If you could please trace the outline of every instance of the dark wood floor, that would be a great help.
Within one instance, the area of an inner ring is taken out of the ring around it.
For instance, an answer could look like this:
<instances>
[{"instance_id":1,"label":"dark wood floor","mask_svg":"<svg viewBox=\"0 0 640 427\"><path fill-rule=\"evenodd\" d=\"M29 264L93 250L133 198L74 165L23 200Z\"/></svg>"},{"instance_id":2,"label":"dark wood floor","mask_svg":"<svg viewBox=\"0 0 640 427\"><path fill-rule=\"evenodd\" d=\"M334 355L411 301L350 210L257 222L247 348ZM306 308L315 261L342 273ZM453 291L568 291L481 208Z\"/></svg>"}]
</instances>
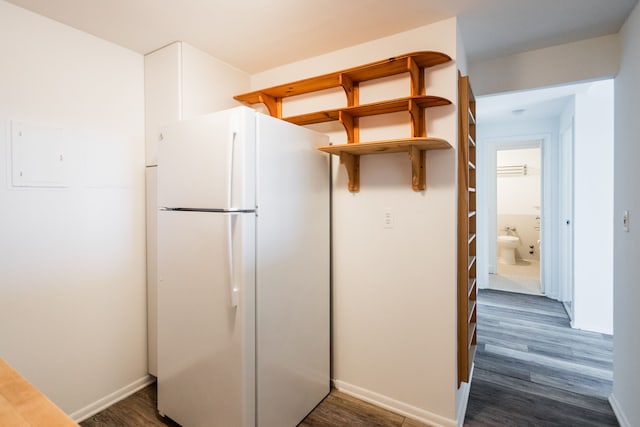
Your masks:
<instances>
[{"instance_id":1,"label":"dark wood floor","mask_svg":"<svg viewBox=\"0 0 640 427\"><path fill-rule=\"evenodd\" d=\"M372 427L429 427L426 425L359 400L340 392L333 390L329 396L314 409L298 426L303 427L324 427L347 426ZM79 424L83 427L136 427L145 426L154 427L163 426L180 427L170 419L159 416L156 409L157 403L157 396L156 385L152 384Z\"/></svg>"},{"instance_id":2,"label":"dark wood floor","mask_svg":"<svg viewBox=\"0 0 640 427\"><path fill-rule=\"evenodd\" d=\"M617 421L607 400L612 388L612 336L572 329L562 304L544 297L481 289L478 296L478 345L465 426L618 426Z\"/></svg>"},{"instance_id":3,"label":"dark wood floor","mask_svg":"<svg viewBox=\"0 0 640 427\"><path fill-rule=\"evenodd\" d=\"M612 337L604 335L573 330L561 304L546 298L497 291L481 290L478 297L478 348L465 426L618 426L616 419L606 399L611 392L612 364ZM365 427L423 427L423 424L366 403L334 390L299 426L306 427L360 426ZM156 385L151 385L81 423L82 427L178 426L170 420L164 419L156 413Z\"/></svg>"}]
</instances>

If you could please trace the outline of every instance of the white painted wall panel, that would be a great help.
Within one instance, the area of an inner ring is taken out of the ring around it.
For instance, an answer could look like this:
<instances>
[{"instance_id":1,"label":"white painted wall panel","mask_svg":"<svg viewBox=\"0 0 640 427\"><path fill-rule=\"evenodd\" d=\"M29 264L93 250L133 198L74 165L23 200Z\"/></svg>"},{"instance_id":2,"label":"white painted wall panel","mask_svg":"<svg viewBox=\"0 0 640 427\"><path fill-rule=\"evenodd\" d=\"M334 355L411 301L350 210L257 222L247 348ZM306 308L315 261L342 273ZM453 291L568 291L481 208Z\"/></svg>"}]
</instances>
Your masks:
<instances>
[{"instance_id":1,"label":"white painted wall panel","mask_svg":"<svg viewBox=\"0 0 640 427\"><path fill-rule=\"evenodd\" d=\"M640 110L640 87L637 80L640 75L640 5L636 7L621 30L622 50L622 61L619 73L615 80L615 121L614 176L614 308L614 387L611 401L622 426L633 426L640 418L640 407L637 403L640 395L640 335L637 328L640 323L640 290L637 264L640 257L640 196L637 185L640 180L640 169L637 164L640 154L640 122L637 115ZM629 209L631 222L629 232L625 232L622 225L622 212Z\"/></svg>"},{"instance_id":2,"label":"white painted wall panel","mask_svg":"<svg viewBox=\"0 0 640 427\"><path fill-rule=\"evenodd\" d=\"M613 333L613 167L614 141L614 117L613 80L593 83L587 92L575 94L574 186L574 312L573 327L609 334Z\"/></svg>"},{"instance_id":3,"label":"white painted wall panel","mask_svg":"<svg viewBox=\"0 0 640 427\"><path fill-rule=\"evenodd\" d=\"M182 43L176 42L144 56L145 68L145 118L146 162L147 166L157 165L157 146L159 139L161 126L182 119L182 76Z\"/></svg>"},{"instance_id":4,"label":"white painted wall panel","mask_svg":"<svg viewBox=\"0 0 640 427\"><path fill-rule=\"evenodd\" d=\"M620 61L619 36L615 34L551 47L473 63L470 64L470 74L473 81L476 96L577 82L614 77L619 68Z\"/></svg>"},{"instance_id":5,"label":"white painted wall panel","mask_svg":"<svg viewBox=\"0 0 640 427\"><path fill-rule=\"evenodd\" d=\"M14 6L4 1L0 1L0 147L0 315L0 355L67 413L82 414L90 411L94 403L117 391L130 390L143 382L147 374L145 270L143 58L137 54ZM66 188L15 188L10 185L9 119L63 129L68 151L69 182Z\"/></svg>"},{"instance_id":6,"label":"white painted wall panel","mask_svg":"<svg viewBox=\"0 0 640 427\"><path fill-rule=\"evenodd\" d=\"M182 96L182 118L187 119L212 112L234 107L242 104L234 100L232 96L249 91L249 75L185 43L181 43L182 47L182 74L181 78Z\"/></svg>"}]
</instances>

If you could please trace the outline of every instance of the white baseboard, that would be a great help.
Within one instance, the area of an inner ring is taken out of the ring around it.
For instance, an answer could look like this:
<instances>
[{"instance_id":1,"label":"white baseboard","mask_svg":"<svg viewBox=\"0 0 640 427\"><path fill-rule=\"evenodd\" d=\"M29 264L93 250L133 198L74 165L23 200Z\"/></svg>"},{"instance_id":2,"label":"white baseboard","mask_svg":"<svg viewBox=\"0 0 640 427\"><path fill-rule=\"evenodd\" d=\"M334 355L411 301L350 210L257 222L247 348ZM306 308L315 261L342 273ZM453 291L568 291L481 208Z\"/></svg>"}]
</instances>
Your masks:
<instances>
[{"instance_id":1,"label":"white baseboard","mask_svg":"<svg viewBox=\"0 0 640 427\"><path fill-rule=\"evenodd\" d=\"M146 375L146 376L135 381L83 408L69 415L71 418L78 423L90 417L134 393L154 382L155 378L150 375Z\"/></svg>"},{"instance_id":2,"label":"white baseboard","mask_svg":"<svg viewBox=\"0 0 640 427\"><path fill-rule=\"evenodd\" d=\"M472 378L473 372L475 365L473 365L469 380L469 382L461 382L460 387L459 393L462 393L462 398L457 408L456 412L456 416L458 423L458 427L463 427L464 422L466 414L468 404Z\"/></svg>"},{"instance_id":3,"label":"white baseboard","mask_svg":"<svg viewBox=\"0 0 640 427\"><path fill-rule=\"evenodd\" d=\"M623 410L613 393L608 398L614 413L621 427L632 427L632 425L626 416Z\"/></svg>"},{"instance_id":4,"label":"white baseboard","mask_svg":"<svg viewBox=\"0 0 640 427\"><path fill-rule=\"evenodd\" d=\"M447 418L396 400L391 398L366 389L337 380L332 380L333 385L337 390L354 397L409 418L437 427L458 427L456 420Z\"/></svg>"}]
</instances>

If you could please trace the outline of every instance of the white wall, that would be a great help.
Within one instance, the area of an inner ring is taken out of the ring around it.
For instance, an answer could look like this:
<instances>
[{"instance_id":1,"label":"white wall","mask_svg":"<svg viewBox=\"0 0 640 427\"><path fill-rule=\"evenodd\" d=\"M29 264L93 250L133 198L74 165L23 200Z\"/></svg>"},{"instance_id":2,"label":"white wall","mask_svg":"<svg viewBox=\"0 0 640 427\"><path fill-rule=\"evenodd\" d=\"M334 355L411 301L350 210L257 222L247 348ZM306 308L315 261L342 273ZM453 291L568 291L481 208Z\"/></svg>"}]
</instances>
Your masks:
<instances>
[{"instance_id":1,"label":"white wall","mask_svg":"<svg viewBox=\"0 0 640 427\"><path fill-rule=\"evenodd\" d=\"M520 148L516 149L499 150L497 154L497 167L514 166L526 166L526 173L520 174L498 174L498 197L497 210L498 214L533 215L539 214L541 191L541 148Z\"/></svg>"},{"instance_id":2,"label":"white wall","mask_svg":"<svg viewBox=\"0 0 640 427\"><path fill-rule=\"evenodd\" d=\"M474 82L476 95L481 95L569 83L580 81L615 77L620 60L619 37L615 34L516 54L470 64L470 75Z\"/></svg>"},{"instance_id":3,"label":"white wall","mask_svg":"<svg viewBox=\"0 0 640 427\"><path fill-rule=\"evenodd\" d=\"M613 79L593 83L586 92L577 92L575 102L574 174L574 309L573 327L605 333L613 334L613 148L613 122L614 118Z\"/></svg>"},{"instance_id":4,"label":"white wall","mask_svg":"<svg viewBox=\"0 0 640 427\"><path fill-rule=\"evenodd\" d=\"M445 425L456 425L456 238L456 150L430 151L427 155L427 189L423 192L412 192L409 158L405 153L361 157L361 186L359 194L348 193L345 169L334 159L333 184L333 378L338 388L414 417ZM453 19L277 68L252 76L252 88L257 89L359 65L414 51L435 50L456 56L456 20ZM396 114L363 119L362 140L409 136L408 114ZM446 97L455 103L457 98L457 78L456 63L452 62L426 72L427 93ZM457 108L453 105L428 110L427 134L447 139L456 147L457 131ZM396 77L362 85L360 101L408 96L409 79ZM285 101L284 112L305 107L309 111L325 108L334 101L346 105L345 96L338 91L325 96L311 95ZM346 143L345 132L338 123L318 127L330 134L333 143ZM386 209L392 210L394 229L383 228Z\"/></svg>"},{"instance_id":5,"label":"white wall","mask_svg":"<svg viewBox=\"0 0 640 427\"><path fill-rule=\"evenodd\" d=\"M640 75L640 5L636 7L621 30L622 56L620 71L615 80L615 120L614 171L614 328L614 384L611 401L622 426L634 426L640 419L640 406L637 401L640 393L640 335L637 330L640 323L640 286L638 286L638 261L640 257L640 193L637 186L640 181L640 170L637 163L640 158L640 122L637 117L640 110L640 87L637 80ZM630 210L630 232L624 232L622 225L623 210Z\"/></svg>"},{"instance_id":6,"label":"white wall","mask_svg":"<svg viewBox=\"0 0 640 427\"><path fill-rule=\"evenodd\" d=\"M144 384L147 378L145 284L143 58L137 54L14 6L4 1L0 2L0 190L0 355L64 410L78 418L97 408L93 404L111 393L124 393ZM11 181L9 121L17 120L49 128L61 128L69 186L65 188L14 188Z\"/></svg>"}]
</instances>

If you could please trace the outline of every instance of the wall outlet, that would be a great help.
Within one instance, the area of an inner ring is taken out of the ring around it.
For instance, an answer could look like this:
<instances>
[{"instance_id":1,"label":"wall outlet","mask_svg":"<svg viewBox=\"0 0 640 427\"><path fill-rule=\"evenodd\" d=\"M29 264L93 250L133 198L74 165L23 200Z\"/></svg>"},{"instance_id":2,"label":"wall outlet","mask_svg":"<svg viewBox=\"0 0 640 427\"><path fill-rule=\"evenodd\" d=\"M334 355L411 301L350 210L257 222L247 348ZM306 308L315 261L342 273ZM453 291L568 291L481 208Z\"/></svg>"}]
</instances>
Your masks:
<instances>
[{"instance_id":1,"label":"wall outlet","mask_svg":"<svg viewBox=\"0 0 640 427\"><path fill-rule=\"evenodd\" d=\"M390 229L394 228L394 219L391 208L385 208L383 214L383 227L386 229Z\"/></svg>"},{"instance_id":2,"label":"wall outlet","mask_svg":"<svg viewBox=\"0 0 640 427\"><path fill-rule=\"evenodd\" d=\"M623 215L623 228L625 232L629 232L629 212L628 210L624 210Z\"/></svg>"}]
</instances>

